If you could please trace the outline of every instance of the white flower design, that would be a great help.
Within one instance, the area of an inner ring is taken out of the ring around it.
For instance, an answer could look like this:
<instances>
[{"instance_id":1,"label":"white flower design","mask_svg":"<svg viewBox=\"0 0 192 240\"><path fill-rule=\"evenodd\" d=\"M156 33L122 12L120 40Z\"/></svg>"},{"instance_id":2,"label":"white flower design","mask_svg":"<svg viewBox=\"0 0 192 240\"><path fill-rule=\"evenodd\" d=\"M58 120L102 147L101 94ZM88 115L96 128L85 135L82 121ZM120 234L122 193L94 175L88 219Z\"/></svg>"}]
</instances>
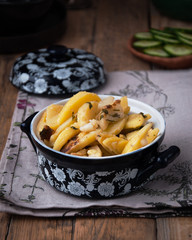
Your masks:
<instances>
[{"instance_id":1,"label":"white flower design","mask_svg":"<svg viewBox=\"0 0 192 240\"><path fill-rule=\"evenodd\" d=\"M138 169L132 169L130 174L130 178L133 179L135 178L138 172Z\"/></svg>"},{"instance_id":2,"label":"white flower design","mask_svg":"<svg viewBox=\"0 0 192 240\"><path fill-rule=\"evenodd\" d=\"M35 64L28 64L27 67L29 70L34 71L38 71L39 70L39 66Z\"/></svg>"},{"instance_id":3,"label":"white flower design","mask_svg":"<svg viewBox=\"0 0 192 240\"><path fill-rule=\"evenodd\" d=\"M101 171L94 173L99 176L105 176L109 175L115 171L108 172L110 171Z\"/></svg>"},{"instance_id":4,"label":"white flower design","mask_svg":"<svg viewBox=\"0 0 192 240\"><path fill-rule=\"evenodd\" d=\"M28 84L22 86L23 90L27 91L28 92L33 92L34 86L31 82L26 83Z\"/></svg>"},{"instance_id":5,"label":"white flower design","mask_svg":"<svg viewBox=\"0 0 192 240\"><path fill-rule=\"evenodd\" d=\"M89 192L93 191L94 189L94 185L90 183L89 183L86 188Z\"/></svg>"},{"instance_id":6,"label":"white flower design","mask_svg":"<svg viewBox=\"0 0 192 240\"><path fill-rule=\"evenodd\" d=\"M69 183L68 187L67 187L70 193L77 196L80 196L84 194L85 190L84 186L83 186L78 182L73 182Z\"/></svg>"},{"instance_id":7,"label":"white flower design","mask_svg":"<svg viewBox=\"0 0 192 240\"><path fill-rule=\"evenodd\" d=\"M71 80L64 80L63 79L62 84L65 88L68 88L66 89L70 92L75 92L79 91L79 87L74 84L76 83L72 84L73 83L69 81ZM77 81L76 84L78 83Z\"/></svg>"},{"instance_id":8,"label":"white flower design","mask_svg":"<svg viewBox=\"0 0 192 240\"><path fill-rule=\"evenodd\" d=\"M46 59L43 57L39 57L37 60L37 62L44 63L46 62Z\"/></svg>"},{"instance_id":9,"label":"white flower design","mask_svg":"<svg viewBox=\"0 0 192 240\"><path fill-rule=\"evenodd\" d=\"M70 74L72 74L70 69L57 69L59 70L55 70L53 73L54 77L60 80L65 79L66 79L72 75Z\"/></svg>"},{"instance_id":10,"label":"white flower design","mask_svg":"<svg viewBox=\"0 0 192 240\"><path fill-rule=\"evenodd\" d=\"M35 93L39 93L39 94L43 93L47 91L47 82L43 79L39 79L35 81L34 86L35 89L34 90Z\"/></svg>"},{"instance_id":11,"label":"white flower design","mask_svg":"<svg viewBox=\"0 0 192 240\"><path fill-rule=\"evenodd\" d=\"M124 189L124 193L126 193L126 194L130 192L131 190L131 184L129 183L125 185Z\"/></svg>"},{"instance_id":12,"label":"white flower design","mask_svg":"<svg viewBox=\"0 0 192 240\"><path fill-rule=\"evenodd\" d=\"M98 191L101 196L103 196L108 197L113 195L114 193L114 185L112 183L106 182L105 183L101 183L98 187Z\"/></svg>"},{"instance_id":13,"label":"white flower design","mask_svg":"<svg viewBox=\"0 0 192 240\"><path fill-rule=\"evenodd\" d=\"M58 168L54 168L56 169L52 169L52 172L54 176L57 180L61 182L65 181L66 177L65 173L60 169Z\"/></svg>"},{"instance_id":14,"label":"white flower design","mask_svg":"<svg viewBox=\"0 0 192 240\"><path fill-rule=\"evenodd\" d=\"M19 82L22 83L26 83L29 79L29 74L25 73L22 73L19 77Z\"/></svg>"},{"instance_id":15,"label":"white flower design","mask_svg":"<svg viewBox=\"0 0 192 240\"><path fill-rule=\"evenodd\" d=\"M96 79L91 79L84 81L81 85L81 89L84 90L85 89L89 89L91 87L92 88L97 87L97 83L98 84Z\"/></svg>"},{"instance_id":16,"label":"white flower design","mask_svg":"<svg viewBox=\"0 0 192 240\"><path fill-rule=\"evenodd\" d=\"M57 86L50 86L50 90L52 94L58 94L62 92L62 90L59 86L55 85Z\"/></svg>"}]
</instances>

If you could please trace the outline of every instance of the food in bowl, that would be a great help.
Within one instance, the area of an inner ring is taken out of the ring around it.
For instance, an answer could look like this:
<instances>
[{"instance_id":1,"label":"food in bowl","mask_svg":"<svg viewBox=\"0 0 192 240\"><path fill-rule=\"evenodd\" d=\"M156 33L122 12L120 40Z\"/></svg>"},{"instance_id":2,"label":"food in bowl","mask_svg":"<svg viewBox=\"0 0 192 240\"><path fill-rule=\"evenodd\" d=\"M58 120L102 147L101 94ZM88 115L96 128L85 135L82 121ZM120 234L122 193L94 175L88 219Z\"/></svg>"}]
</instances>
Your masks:
<instances>
[{"instance_id":1,"label":"food in bowl","mask_svg":"<svg viewBox=\"0 0 192 240\"><path fill-rule=\"evenodd\" d=\"M151 143L158 136L159 130L153 123L148 121L151 117L150 114L141 112L137 113L131 112L130 106L128 104L128 100L126 96L116 99L112 96L109 96L101 99L97 94L83 91L72 96L64 106L59 104L53 104L47 107L37 125L37 134L44 143L55 150L69 154L78 156L91 157L96 157L109 156L128 153L143 147Z\"/></svg>"},{"instance_id":2,"label":"food in bowl","mask_svg":"<svg viewBox=\"0 0 192 240\"><path fill-rule=\"evenodd\" d=\"M153 124L154 128L158 128L159 132L156 138L149 144L134 151L122 154L105 155L101 157L90 156L73 154L69 154L54 149L45 144L48 139L40 140L40 131L37 130L44 127L43 119L46 119L46 113L47 108L35 113L27 118L21 125L21 130L26 133L36 152L40 174L45 180L49 184L54 188L62 192L75 196L96 199L116 197L122 196L138 189L149 181L156 171L161 168L165 168L169 164L179 155L180 151L177 146L172 146L162 152L159 152L159 147L164 138L165 132L165 122L161 114L155 109L149 105L139 101L128 98L129 104L125 104L128 114L135 113L139 113L150 114L150 120ZM65 111L73 106L76 113L77 113L80 106L78 104L73 104L69 99L65 99L54 104L55 105L61 105L62 109L58 110L58 113L64 112L67 113L59 117L59 121L64 122L75 115L71 112ZM104 95L98 95L89 93L94 97L93 101L99 102L97 104L108 97ZM85 102L91 99L84 97L89 95L81 93ZM53 117L51 123L56 123L56 125L52 125L57 129L59 127ZM119 100L123 97L113 96L115 100ZM80 105L84 103L80 101ZM124 97L125 102L126 98Z\"/></svg>"}]
</instances>

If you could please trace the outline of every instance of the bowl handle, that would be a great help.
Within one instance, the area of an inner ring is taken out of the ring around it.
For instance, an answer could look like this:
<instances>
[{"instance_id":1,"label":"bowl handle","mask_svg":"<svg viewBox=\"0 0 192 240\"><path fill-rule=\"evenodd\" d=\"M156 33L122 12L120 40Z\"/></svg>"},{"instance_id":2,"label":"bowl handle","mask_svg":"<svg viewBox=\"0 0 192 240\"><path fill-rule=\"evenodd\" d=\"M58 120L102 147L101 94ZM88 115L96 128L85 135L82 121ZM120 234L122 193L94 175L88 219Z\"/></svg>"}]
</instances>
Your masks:
<instances>
[{"instance_id":1,"label":"bowl handle","mask_svg":"<svg viewBox=\"0 0 192 240\"><path fill-rule=\"evenodd\" d=\"M21 123L20 127L23 132L27 135L36 153L37 151L37 149L32 139L30 125L31 127L31 123L33 119L38 112L36 112L34 113L28 117L25 121Z\"/></svg>"},{"instance_id":2,"label":"bowl handle","mask_svg":"<svg viewBox=\"0 0 192 240\"><path fill-rule=\"evenodd\" d=\"M139 172L138 176L137 177L135 186L139 186L143 184L148 179L159 169L164 168L170 164L175 158L179 156L180 152L180 149L176 146L171 146L166 150L162 152L159 152L157 156L153 162L148 166Z\"/></svg>"}]
</instances>

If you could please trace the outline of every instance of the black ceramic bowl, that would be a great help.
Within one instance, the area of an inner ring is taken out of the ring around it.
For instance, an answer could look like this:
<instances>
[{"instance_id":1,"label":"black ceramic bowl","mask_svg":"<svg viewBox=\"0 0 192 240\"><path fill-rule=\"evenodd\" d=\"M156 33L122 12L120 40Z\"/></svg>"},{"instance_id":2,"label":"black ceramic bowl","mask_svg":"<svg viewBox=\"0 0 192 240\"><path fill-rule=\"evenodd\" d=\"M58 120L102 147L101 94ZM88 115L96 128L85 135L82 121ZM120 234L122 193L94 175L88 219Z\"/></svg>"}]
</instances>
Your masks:
<instances>
[{"instance_id":1,"label":"black ceramic bowl","mask_svg":"<svg viewBox=\"0 0 192 240\"><path fill-rule=\"evenodd\" d=\"M41 174L48 183L55 188L63 192L77 196L93 198L107 198L125 195L137 189L149 180L158 169L166 167L171 162L179 155L179 147L173 146L163 152L158 152L158 148L163 140L165 132L165 122L161 114L157 110L150 106L137 100L129 99L129 105L131 108L131 112L143 112L144 114L148 113L153 117L149 120L154 123L154 127L159 127L159 135L152 143L140 149L130 153L119 155L95 158L75 156L56 151L46 145L37 137L36 130L37 125L45 109L30 116L27 120L22 123L21 128L28 136L32 143L36 151L38 160L39 169ZM58 104L65 104L68 100L68 99L55 103ZM107 96L100 95L101 99ZM121 98L115 96L116 99Z\"/></svg>"}]
</instances>

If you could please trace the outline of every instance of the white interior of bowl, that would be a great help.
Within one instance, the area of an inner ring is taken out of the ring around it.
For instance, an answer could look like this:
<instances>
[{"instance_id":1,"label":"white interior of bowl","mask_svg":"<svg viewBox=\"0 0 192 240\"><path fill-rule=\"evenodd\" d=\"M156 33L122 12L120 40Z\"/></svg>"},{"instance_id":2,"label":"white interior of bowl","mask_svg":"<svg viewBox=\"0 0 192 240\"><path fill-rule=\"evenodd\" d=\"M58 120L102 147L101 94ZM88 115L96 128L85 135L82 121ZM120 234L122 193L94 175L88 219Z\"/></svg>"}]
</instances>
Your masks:
<instances>
[{"instance_id":1,"label":"white interior of bowl","mask_svg":"<svg viewBox=\"0 0 192 240\"><path fill-rule=\"evenodd\" d=\"M137 100L128 98L128 104L130 107L130 112L133 113L138 113L143 112L141 113L147 114L147 113L151 115L151 119L149 119L149 122L153 122L153 127L159 129L159 133L158 136L152 143L145 146L137 150L130 153L125 153L128 154L132 154L137 151L142 151L142 149L146 148L152 144L153 144L159 140L159 139L165 131L165 121L161 113L151 106L147 104ZM43 113L46 109L47 108L43 108L33 119L31 125L31 133L34 139L40 144L46 148L53 151L58 153L58 151L54 150L46 145L45 146L44 142L39 139L36 132L37 125ZM63 105L70 99L65 99L55 103L53 103ZM110 95L99 95L99 96L102 100ZM120 155L113 155L115 156L111 156L101 157L102 158L107 158L116 157ZM59 152L60 154L69 156L70 155L62 152ZM115 99L119 99L122 97L120 96L115 96L114 95ZM74 158L79 158L79 156L75 156L73 155Z\"/></svg>"}]
</instances>

